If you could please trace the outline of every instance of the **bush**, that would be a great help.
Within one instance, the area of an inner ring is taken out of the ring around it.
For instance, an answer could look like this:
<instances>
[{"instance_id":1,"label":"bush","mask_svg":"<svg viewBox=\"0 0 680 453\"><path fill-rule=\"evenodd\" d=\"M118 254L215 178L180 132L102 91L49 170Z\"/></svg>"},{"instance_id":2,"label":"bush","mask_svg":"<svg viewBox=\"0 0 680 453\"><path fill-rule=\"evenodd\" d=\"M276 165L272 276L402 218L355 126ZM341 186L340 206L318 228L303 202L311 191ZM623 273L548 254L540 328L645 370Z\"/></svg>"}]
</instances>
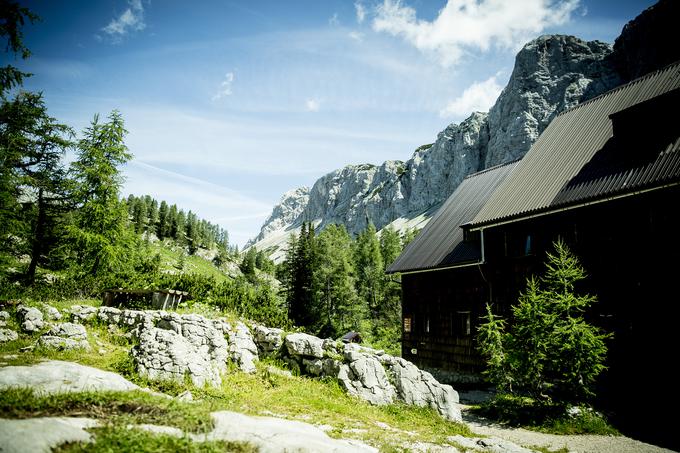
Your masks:
<instances>
[{"instance_id":1,"label":"bush","mask_svg":"<svg viewBox=\"0 0 680 453\"><path fill-rule=\"evenodd\" d=\"M479 349L487 364L486 377L502 391L560 402L579 402L593 395L592 387L598 375L605 369L604 362L607 349L604 341L609 337L583 319L583 313L597 298L589 295L580 296L575 294L574 285L586 277L585 271L577 259L562 241L554 243L555 253L548 253L545 275L538 279L531 277L517 304L512 309L513 317L507 328L505 321L494 315L488 305L485 321L479 328Z\"/></svg>"}]
</instances>

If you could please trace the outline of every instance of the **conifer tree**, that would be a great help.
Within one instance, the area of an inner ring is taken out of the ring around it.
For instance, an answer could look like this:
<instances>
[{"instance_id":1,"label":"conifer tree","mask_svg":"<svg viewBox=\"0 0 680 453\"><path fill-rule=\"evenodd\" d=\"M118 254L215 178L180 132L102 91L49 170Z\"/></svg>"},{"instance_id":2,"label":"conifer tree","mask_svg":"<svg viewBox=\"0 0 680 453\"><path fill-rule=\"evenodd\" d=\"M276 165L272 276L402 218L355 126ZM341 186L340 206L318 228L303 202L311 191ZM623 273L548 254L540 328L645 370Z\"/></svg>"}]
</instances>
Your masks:
<instances>
[{"instance_id":1,"label":"conifer tree","mask_svg":"<svg viewBox=\"0 0 680 453\"><path fill-rule=\"evenodd\" d=\"M126 133L122 116L115 110L108 116L108 122L101 123L97 115L84 133L84 137L78 142L78 156L72 167L76 183L76 197L80 205L68 230L73 246L72 250L79 256L78 262L83 270L96 276L102 273L120 269L128 264L133 253L134 239L128 227L126 206L118 198L123 179L118 167L133 158L124 143Z\"/></svg>"},{"instance_id":2,"label":"conifer tree","mask_svg":"<svg viewBox=\"0 0 680 453\"><path fill-rule=\"evenodd\" d=\"M487 376L502 390L527 394L535 398L549 398L559 402L578 402L593 395L592 387L598 375L605 369L604 362L607 350L605 340L609 337L584 319L583 314L596 300L595 296L575 294L575 284L587 276L577 258L562 241L554 243L555 252L547 254L546 273L540 278L528 278L526 290L521 294L517 305L512 308L513 320L508 326L487 308L486 322L479 327L479 343L480 351L487 361Z\"/></svg>"},{"instance_id":3,"label":"conifer tree","mask_svg":"<svg viewBox=\"0 0 680 453\"><path fill-rule=\"evenodd\" d=\"M381 289L384 273L384 267L379 242L374 225L370 223L366 230L360 233L356 240L354 256L357 278L357 291L362 300L366 302L368 306L370 316L373 320L378 316L379 306L382 299Z\"/></svg>"},{"instance_id":4,"label":"conifer tree","mask_svg":"<svg viewBox=\"0 0 680 453\"><path fill-rule=\"evenodd\" d=\"M316 249L318 257L317 264L314 270L314 281L315 295L319 309L319 316L316 329L321 331L323 336L337 336L350 330L361 331L361 321L367 316L363 309L363 304L358 304L355 284L354 267L352 261L352 240L343 225L330 225L318 235Z\"/></svg>"},{"instance_id":5,"label":"conifer tree","mask_svg":"<svg viewBox=\"0 0 680 453\"><path fill-rule=\"evenodd\" d=\"M169 236L169 224L170 226L169 217L169 209L168 204L164 201L162 201L159 208L158 217L157 235L161 240Z\"/></svg>"}]
</instances>

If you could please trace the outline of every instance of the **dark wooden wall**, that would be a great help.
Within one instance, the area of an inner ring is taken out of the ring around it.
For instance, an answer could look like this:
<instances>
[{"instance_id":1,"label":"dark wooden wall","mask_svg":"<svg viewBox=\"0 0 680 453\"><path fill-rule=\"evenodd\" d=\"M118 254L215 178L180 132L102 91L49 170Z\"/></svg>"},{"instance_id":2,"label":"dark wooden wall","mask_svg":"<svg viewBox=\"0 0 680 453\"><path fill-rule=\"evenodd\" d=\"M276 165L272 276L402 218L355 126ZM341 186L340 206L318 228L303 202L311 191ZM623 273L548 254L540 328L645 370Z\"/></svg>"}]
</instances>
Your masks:
<instances>
[{"instance_id":1,"label":"dark wooden wall","mask_svg":"<svg viewBox=\"0 0 680 453\"><path fill-rule=\"evenodd\" d=\"M630 413L662 412L680 403L677 375L672 369L678 358L680 310L680 188L672 187L488 229L485 233L486 264L482 266L407 275L403 276L403 314L413 317L413 332L403 334L403 357L426 368L478 373L483 367L474 348L474 329L486 303L491 302L495 313L508 316L528 276L543 272L546 253L558 237L566 241L579 258L590 276L578 289L598 296L598 301L586 315L589 320L615 336L609 342L608 369L601 377L598 390L603 407L608 407L620 417L620 422L644 433L644 424ZM470 310L473 336L466 336L447 328L456 312ZM673 432L671 425L655 418L654 426L647 427L656 433ZM649 398L637 398L638 392L645 392L657 388L664 394ZM430 333L423 329L424 317L430 318Z\"/></svg>"}]
</instances>

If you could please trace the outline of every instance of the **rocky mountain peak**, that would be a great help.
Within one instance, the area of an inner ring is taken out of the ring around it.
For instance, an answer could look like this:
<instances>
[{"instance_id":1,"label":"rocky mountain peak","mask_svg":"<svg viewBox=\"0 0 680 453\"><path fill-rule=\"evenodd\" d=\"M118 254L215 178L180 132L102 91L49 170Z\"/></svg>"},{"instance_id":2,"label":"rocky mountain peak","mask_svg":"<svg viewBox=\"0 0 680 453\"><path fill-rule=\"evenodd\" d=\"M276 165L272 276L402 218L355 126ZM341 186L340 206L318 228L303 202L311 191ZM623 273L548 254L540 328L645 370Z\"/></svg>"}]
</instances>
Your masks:
<instances>
[{"instance_id":1,"label":"rocky mountain peak","mask_svg":"<svg viewBox=\"0 0 680 453\"><path fill-rule=\"evenodd\" d=\"M522 157L555 116L565 110L645 73L680 59L680 48L669 35L680 15L680 3L675 0L662 0L627 25L613 47L601 41L585 41L574 36L558 35L543 35L529 42L518 52L510 80L488 113L475 112L462 122L450 124L439 133L435 142L417 149L407 162L389 161L380 166L366 165L348 166L325 175L316 182L310 191L307 205L297 210L285 209L277 205L258 237L257 247L279 249L277 258L281 259L281 240L297 229L303 220L316 222L319 229L330 223L343 223L352 234L361 231L371 222L379 229L391 223L401 226L412 226L411 220L427 218L456 188L465 176L471 173ZM285 218L277 212L287 212ZM272 238L263 242L268 235Z\"/></svg>"}]
</instances>

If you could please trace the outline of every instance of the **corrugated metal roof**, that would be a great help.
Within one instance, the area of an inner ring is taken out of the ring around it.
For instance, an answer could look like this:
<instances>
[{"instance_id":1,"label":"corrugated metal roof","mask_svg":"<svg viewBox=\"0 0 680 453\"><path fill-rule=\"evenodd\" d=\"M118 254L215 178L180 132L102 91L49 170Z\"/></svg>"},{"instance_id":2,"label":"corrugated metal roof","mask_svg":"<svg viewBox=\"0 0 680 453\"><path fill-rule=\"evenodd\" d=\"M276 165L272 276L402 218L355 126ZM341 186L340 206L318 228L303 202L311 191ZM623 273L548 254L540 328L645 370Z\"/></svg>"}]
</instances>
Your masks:
<instances>
[{"instance_id":1,"label":"corrugated metal roof","mask_svg":"<svg viewBox=\"0 0 680 453\"><path fill-rule=\"evenodd\" d=\"M641 139L633 144L640 149L627 150L631 145L612 139L613 133L612 120L625 115L625 110L653 99L677 99L675 90L680 89L680 61L601 95L562 113L553 120L510 175L502 182L471 222L474 228L525 216L543 211L680 181L680 123L677 112L678 103L672 111L666 107L654 112L655 118L646 123L666 118L663 132L668 139L664 144L653 140L655 131L640 127L639 134Z\"/></svg>"},{"instance_id":2,"label":"corrugated metal roof","mask_svg":"<svg viewBox=\"0 0 680 453\"><path fill-rule=\"evenodd\" d=\"M473 219L490 196L516 165L517 161L501 165L467 176L453 193L444 203L431 220L388 269L387 273L427 270L453 266L478 261L481 255L479 245L465 242L461 226Z\"/></svg>"}]
</instances>

